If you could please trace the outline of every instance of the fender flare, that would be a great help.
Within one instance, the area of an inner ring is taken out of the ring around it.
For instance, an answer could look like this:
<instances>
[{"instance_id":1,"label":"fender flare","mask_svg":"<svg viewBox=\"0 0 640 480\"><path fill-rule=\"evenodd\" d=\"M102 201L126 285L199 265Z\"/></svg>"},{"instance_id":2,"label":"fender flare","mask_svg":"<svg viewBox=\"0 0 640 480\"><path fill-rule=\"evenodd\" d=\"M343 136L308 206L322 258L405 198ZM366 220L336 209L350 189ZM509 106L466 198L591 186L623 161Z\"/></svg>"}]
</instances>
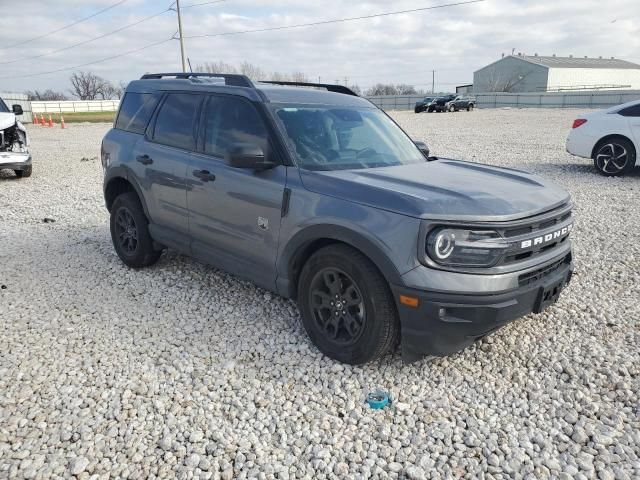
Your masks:
<instances>
[{"instance_id":1,"label":"fender flare","mask_svg":"<svg viewBox=\"0 0 640 480\"><path fill-rule=\"evenodd\" d=\"M307 258L316 250L313 246L319 242L318 249L328 243L340 242L357 249L373 262L389 284L401 284L401 276L397 269L385 253L383 248L374 240L348 227L332 224L316 225L304 228L295 234L282 249L277 262L278 283L278 289L280 293L294 299L297 293L297 276Z\"/></svg>"},{"instance_id":2,"label":"fender flare","mask_svg":"<svg viewBox=\"0 0 640 480\"><path fill-rule=\"evenodd\" d=\"M109 185L112 181L118 179L118 178L123 179L131 185L136 193L142 205L145 215L150 219L145 197L142 193L142 190L136 177L127 167L121 165L119 166L110 168L104 182L104 190L105 206L107 202L106 192Z\"/></svg>"}]
</instances>

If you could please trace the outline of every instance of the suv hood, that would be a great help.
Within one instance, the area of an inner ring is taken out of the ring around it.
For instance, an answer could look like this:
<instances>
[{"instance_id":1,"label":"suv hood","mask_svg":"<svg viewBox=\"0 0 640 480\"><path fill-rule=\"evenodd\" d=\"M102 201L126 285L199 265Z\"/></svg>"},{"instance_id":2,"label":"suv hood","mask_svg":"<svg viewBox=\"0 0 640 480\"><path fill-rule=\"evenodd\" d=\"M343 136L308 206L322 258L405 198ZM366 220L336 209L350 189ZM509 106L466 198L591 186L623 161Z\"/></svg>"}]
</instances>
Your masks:
<instances>
[{"instance_id":1,"label":"suv hood","mask_svg":"<svg viewBox=\"0 0 640 480\"><path fill-rule=\"evenodd\" d=\"M14 126L16 123L16 118L14 113L10 113L0 112L0 130L3 130L10 127Z\"/></svg>"},{"instance_id":2,"label":"suv hood","mask_svg":"<svg viewBox=\"0 0 640 480\"><path fill-rule=\"evenodd\" d=\"M496 221L517 219L535 215L550 210L571 200L568 193L551 182L522 171L448 159L409 165L355 170L319 171L300 170L302 181L306 188L317 193L331 196L414 217L445 220Z\"/></svg>"}]
</instances>

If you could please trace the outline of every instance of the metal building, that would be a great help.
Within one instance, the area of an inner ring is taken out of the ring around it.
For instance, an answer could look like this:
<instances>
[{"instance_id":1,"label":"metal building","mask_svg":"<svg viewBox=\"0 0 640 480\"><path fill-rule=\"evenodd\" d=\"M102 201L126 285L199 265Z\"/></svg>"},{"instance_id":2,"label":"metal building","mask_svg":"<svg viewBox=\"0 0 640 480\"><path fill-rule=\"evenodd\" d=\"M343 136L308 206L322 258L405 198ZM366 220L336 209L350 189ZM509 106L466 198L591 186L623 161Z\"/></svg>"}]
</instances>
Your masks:
<instances>
[{"instance_id":1,"label":"metal building","mask_svg":"<svg viewBox=\"0 0 640 480\"><path fill-rule=\"evenodd\" d=\"M507 56L474 72L474 92L552 92L590 90L632 89L640 89L640 65L615 58L566 57L529 55L518 54Z\"/></svg>"}]
</instances>

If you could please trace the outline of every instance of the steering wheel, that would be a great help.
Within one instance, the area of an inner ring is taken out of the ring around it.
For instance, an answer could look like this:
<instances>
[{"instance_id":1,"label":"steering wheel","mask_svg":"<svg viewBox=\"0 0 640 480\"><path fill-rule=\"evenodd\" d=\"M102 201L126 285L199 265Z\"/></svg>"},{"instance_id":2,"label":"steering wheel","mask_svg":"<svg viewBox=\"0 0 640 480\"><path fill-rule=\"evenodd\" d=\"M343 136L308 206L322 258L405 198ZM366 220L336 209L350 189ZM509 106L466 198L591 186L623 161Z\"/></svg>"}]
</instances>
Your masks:
<instances>
[{"instance_id":1,"label":"steering wheel","mask_svg":"<svg viewBox=\"0 0 640 480\"><path fill-rule=\"evenodd\" d=\"M305 155L311 159L314 162L318 164L325 164L329 161L322 153L318 152L316 143L306 135L301 135L295 145L301 146L304 151Z\"/></svg>"}]
</instances>

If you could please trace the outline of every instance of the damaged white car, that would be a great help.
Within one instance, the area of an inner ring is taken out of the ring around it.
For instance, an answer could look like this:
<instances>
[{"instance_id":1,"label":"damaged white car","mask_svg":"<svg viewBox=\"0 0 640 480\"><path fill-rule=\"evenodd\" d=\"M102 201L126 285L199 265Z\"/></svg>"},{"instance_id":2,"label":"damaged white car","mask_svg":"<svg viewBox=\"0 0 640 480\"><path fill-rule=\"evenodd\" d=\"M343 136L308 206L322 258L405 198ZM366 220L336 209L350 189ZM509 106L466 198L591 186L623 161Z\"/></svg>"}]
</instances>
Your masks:
<instances>
[{"instance_id":1,"label":"damaged white car","mask_svg":"<svg viewBox=\"0 0 640 480\"><path fill-rule=\"evenodd\" d=\"M16 116L24 114L21 105L13 105L11 111L1 98L0 100L0 170L5 169L13 170L18 178L27 177L31 176L32 170L32 159L28 149L28 134L23 124L16 119Z\"/></svg>"}]
</instances>

